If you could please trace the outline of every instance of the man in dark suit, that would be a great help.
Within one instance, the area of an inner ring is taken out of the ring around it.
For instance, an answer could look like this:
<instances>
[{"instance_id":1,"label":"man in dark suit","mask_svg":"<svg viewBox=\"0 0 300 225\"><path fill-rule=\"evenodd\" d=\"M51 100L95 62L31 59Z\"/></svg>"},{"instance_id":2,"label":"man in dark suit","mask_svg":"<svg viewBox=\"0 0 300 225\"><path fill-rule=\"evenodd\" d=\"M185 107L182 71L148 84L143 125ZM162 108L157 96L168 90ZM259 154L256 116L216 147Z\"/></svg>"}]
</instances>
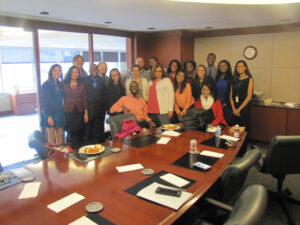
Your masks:
<instances>
[{"instance_id":1,"label":"man in dark suit","mask_svg":"<svg viewBox=\"0 0 300 225\"><path fill-rule=\"evenodd\" d=\"M89 120L85 127L85 138L87 144L93 144L100 143L104 141L104 130L101 128L104 127L104 122L102 118L106 110L105 95L106 89L105 80L98 75L98 67L94 63L91 67L91 74L84 79L86 90L87 99L88 105L88 114Z\"/></svg>"}]
</instances>

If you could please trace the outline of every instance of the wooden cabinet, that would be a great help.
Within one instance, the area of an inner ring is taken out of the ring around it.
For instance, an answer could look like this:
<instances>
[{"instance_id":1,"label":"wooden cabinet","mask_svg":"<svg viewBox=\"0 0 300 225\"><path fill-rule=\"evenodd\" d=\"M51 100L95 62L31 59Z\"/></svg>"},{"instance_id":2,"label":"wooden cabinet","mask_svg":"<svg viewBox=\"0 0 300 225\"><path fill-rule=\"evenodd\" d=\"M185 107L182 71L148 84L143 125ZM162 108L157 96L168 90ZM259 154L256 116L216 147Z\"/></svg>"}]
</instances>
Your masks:
<instances>
[{"instance_id":1,"label":"wooden cabinet","mask_svg":"<svg viewBox=\"0 0 300 225\"><path fill-rule=\"evenodd\" d=\"M251 116L249 137L250 139L260 141L270 142L274 136L279 135L300 135L300 109L296 109L284 108L268 106L259 106L253 105L251 108Z\"/></svg>"},{"instance_id":2,"label":"wooden cabinet","mask_svg":"<svg viewBox=\"0 0 300 225\"><path fill-rule=\"evenodd\" d=\"M11 101L11 105L13 114L18 115L28 114L37 112L37 94L34 92L30 93L12 94L10 95Z\"/></svg>"}]
</instances>

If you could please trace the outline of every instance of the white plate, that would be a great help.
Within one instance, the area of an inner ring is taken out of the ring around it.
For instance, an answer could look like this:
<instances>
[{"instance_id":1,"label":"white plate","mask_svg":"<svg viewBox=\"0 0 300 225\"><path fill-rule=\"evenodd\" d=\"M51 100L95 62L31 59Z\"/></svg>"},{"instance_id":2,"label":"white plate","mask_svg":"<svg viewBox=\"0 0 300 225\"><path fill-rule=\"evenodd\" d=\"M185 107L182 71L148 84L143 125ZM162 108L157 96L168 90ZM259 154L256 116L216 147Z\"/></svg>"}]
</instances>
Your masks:
<instances>
[{"instance_id":1,"label":"white plate","mask_svg":"<svg viewBox=\"0 0 300 225\"><path fill-rule=\"evenodd\" d=\"M98 149L98 152L92 153L85 152L85 149L90 148L95 148L95 145L86 145L88 146L84 146L79 149L79 153L86 153L88 155L95 155L100 153L104 151L105 151L105 146L103 146L103 144L101 149Z\"/></svg>"},{"instance_id":2,"label":"white plate","mask_svg":"<svg viewBox=\"0 0 300 225\"><path fill-rule=\"evenodd\" d=\"M165 124L164 126L163 124L161 128L165 130L175 130L180 129L180 126L176 124ZM174 128L168 128L168 126L174 126Z\"/></svg>"}]
</instances>

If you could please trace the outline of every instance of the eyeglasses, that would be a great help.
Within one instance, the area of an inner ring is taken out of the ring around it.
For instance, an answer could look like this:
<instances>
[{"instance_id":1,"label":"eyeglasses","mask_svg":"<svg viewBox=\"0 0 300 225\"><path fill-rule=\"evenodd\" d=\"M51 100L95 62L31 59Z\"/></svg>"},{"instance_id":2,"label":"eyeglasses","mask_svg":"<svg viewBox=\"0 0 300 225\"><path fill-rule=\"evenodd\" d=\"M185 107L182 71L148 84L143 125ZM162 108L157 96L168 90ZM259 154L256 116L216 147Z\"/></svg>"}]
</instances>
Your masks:
<instances>
[{"instance_id":1,"label":"eyeglasses","mask_svg":"<svg viewBox=\"0 0 300 225\"><path fill-rule=\"evenodd\" d=\"M157 71L159 70L155 70L155 72L163 72L161 70Z\"/></svg>"}]
</instances>

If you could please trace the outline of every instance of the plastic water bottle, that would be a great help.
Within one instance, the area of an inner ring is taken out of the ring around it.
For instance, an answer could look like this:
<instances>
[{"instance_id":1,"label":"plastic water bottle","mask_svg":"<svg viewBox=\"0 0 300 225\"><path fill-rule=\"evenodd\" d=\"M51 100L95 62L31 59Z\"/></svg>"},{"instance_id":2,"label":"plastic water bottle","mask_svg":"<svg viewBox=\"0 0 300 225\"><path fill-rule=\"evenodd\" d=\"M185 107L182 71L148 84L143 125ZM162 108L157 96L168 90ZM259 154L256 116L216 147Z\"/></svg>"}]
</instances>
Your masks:
<instances>
[{"instance_id":1,"label":"plastic water bottle","mask_svg":"<svg viewBox=\"0 0 300 225\"><path fill-rule=\"evenodd\" d=\"M220 135L221 137L221 127L219 126L217 126L216 130L215 135L219 137Z\"/></svg>"}]
</instances>

